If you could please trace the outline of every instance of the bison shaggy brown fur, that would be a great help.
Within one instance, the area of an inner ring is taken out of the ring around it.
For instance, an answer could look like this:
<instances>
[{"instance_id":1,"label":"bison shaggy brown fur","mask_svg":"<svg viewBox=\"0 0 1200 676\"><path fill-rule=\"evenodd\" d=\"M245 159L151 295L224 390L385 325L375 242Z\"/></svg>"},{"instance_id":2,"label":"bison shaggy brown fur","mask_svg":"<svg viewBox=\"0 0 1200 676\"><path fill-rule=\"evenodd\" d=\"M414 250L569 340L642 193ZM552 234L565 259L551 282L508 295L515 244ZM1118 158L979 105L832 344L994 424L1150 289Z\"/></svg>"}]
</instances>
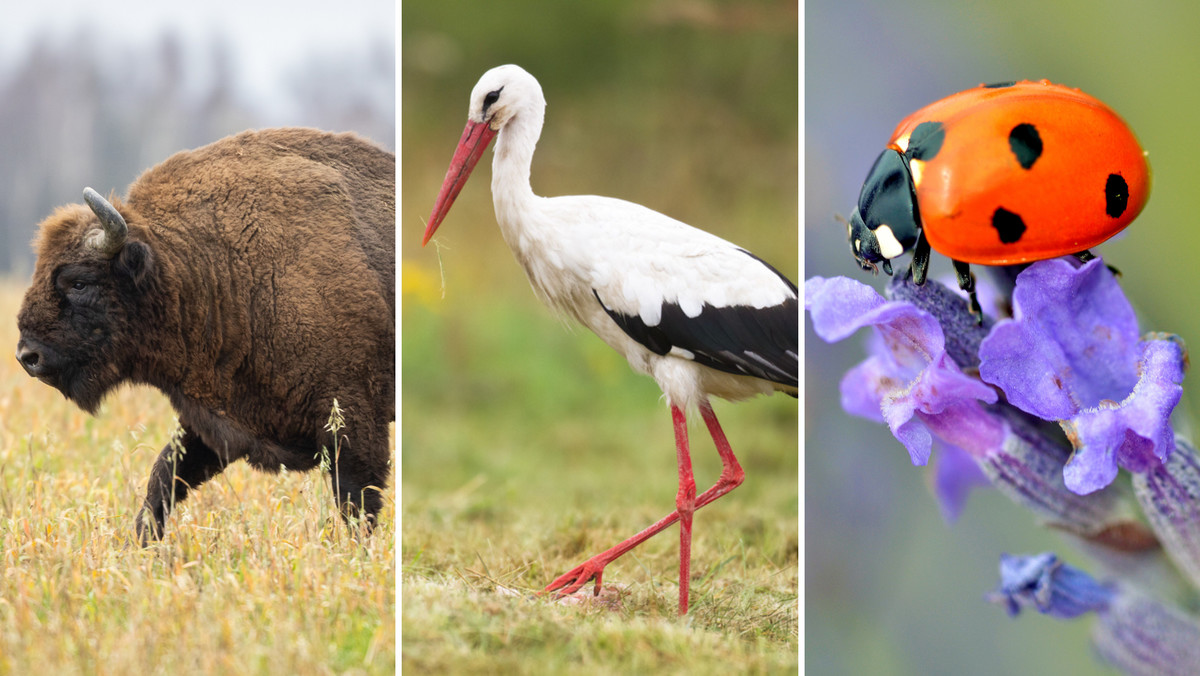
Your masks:
<instances>
[{"instance_id":1,"label":"bison shaggy brown fur","mask_svg":"<svg viewBox=\"0 0 1200 676\"><path fill-rule=\"evenodd\" d=\"M293 128L246 132L171 157L135 180L125 200L106 200L88 189L84 205L61 206L41 224L34 244L38 263L17 320L21 335L16 355L29 374L56 388L86 411L94 412L106 393L123 382L147 384L165 392L178 415L182 437L164 447L152 470L136 527L142 542L161 536L168 511L192 490L239 458L262 470L317 468L325 448L331 456L336 440L326 428L336 399L345 421L328 471L346 521L375 522L390 469L388 423L394 419L395 282L395 156L356 136Z\"/></svg>"}]
</instances>

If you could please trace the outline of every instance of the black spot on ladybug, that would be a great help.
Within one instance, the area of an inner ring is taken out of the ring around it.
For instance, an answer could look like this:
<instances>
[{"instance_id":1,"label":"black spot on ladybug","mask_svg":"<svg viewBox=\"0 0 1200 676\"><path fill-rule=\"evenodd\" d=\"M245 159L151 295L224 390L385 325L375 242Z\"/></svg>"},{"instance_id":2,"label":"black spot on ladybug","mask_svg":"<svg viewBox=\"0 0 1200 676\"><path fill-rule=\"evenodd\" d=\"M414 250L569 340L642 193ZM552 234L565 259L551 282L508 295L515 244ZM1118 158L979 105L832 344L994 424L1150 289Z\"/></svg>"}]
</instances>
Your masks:
<instances>
[{"instance_id":1,"label":"black spot on ladybug","mask_svg":"<svg viewBox=\"0 0 1200 676\"><path fill-rule=\"evenodd\" d=\"M994 89L999 88L1004 88L1013 86L1017 83L1014 81L1004 81L1006 82L991 83L983 85L984 88Z\"/></svg>"},{"instance_id":2,"label":"black spot on ladybug","mask_svg":"<svg viewBox=\"0 0 1200 676\"><path fill-rule=\"evenodd\" d=\"M1111 217L1116 218L1123 214L1127 208L1129 196L1129 188L1127 183L1123 177L1118 174L1110 174L1106 182L1105 188L1106 206L1106 213Z\"/></svg>"},{"instance_id":3,"label":"black spot on ladybug","mask_svg":"<svg viewBox=\"0 0 1200 676\"><path fill-rule=\"evenodd\" d=\"M1043 150L1043 144L1036 127L1027 123L1021 123L1014 127L1009 134L1009 143L1012 151L1020 165L1024 169L1029 170L1041 155Z\"/></svg>"},{"instance_id":4,"label":"black spot on ladybug","mask_svg":"<svg viewBox=\"0 0 1200 676\"><path fill-rule=\"evenodd\" d=\"M1026 226L1019 215L1001 207L996 209L992 217L992 225L997 231L1001 242L1005 244L1012 244L1018 242L1026 230Z\"/></svg>"},{"instance_id":5,"label":"black spot on ladybug","mask_svg":"<svg viewBox=\"0 0 1200 676\"><path fill-rule=\"evenodd\" d=\"M929 121L920 123L912 132L906 154L907 158L923 161L929 161L937 155L945 139L945 128L942 122Z\"/></svg>"}]
</instances>

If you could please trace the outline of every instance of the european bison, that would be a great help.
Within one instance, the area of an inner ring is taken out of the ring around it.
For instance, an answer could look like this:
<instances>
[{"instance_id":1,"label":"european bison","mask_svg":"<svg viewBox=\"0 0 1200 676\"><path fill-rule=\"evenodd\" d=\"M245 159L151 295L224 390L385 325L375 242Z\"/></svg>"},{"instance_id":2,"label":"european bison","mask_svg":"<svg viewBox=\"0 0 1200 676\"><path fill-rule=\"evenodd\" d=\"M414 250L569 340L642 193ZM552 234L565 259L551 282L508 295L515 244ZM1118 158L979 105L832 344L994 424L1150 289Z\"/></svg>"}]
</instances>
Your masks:
<instances>
[{"instance_id":1,"label":"european bison","mask_svg":"<svg viewBox=\"0 0 1200 676\"><path fill-rule=\"evenodd\" d=\"M354 135L292 128L244 132L195 150L180 152L143 174L130 187L127 199L108 201L90 189L85 190L86 205L62 206L41 223L34 245L38 261L18 318L17 357L25 370L93 414L106 392L125 382L150 384L164 392L177 412L183 438L163 449L152 470L135 529L143 543L160 538L169 508L238 458L266 471L312 469L321 462L321 448L334 449L334 436L325 429L336 399L346 423L339 435L340 456L329 469L343 517L374 523L389 470L389 421L394 419L395 156Z\"/></svg>"}]
</instances>

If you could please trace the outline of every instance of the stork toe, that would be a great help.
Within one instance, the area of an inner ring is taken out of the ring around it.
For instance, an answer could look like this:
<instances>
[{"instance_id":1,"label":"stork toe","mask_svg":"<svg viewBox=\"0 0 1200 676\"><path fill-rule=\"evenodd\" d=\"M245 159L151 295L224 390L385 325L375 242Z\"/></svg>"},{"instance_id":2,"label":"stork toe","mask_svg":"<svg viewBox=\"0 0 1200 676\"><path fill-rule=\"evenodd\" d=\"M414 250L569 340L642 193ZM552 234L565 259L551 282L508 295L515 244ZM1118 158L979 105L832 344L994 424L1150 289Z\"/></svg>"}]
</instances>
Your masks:
<instances>
[{"instance_id":1,"label":"stork toe","mask_svg":"<svg viewBox=\"0 0 1200 676\"><path fill-rule=\"evenodd\" d=\"M603 569L609 561L596 562L598 557L594 557L557 578L544 588L543 593L555 592L559 597L572 595L581 589L586 583L594 578L595 582L593 596L599 596L602 584Z\"/></svg>"}]
</instances>

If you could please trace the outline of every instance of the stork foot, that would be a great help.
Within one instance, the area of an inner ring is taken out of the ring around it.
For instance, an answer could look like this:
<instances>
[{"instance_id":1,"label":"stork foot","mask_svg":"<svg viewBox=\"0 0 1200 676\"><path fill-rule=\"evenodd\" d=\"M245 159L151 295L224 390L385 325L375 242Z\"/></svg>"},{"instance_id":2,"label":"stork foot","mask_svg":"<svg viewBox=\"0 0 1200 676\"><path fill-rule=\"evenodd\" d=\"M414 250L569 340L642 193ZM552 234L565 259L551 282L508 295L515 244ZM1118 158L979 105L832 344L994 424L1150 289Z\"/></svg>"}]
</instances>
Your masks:
<instances>
[{"instance_id":1,"label":"stork foot","mask_svg":"<svg viewBox=\"0 0 1200 676\"><path fill-rule=\"evenodd\" d=\"M592 558L557 578L548 585L542 593L554 592L558 596L569 596L580 590L586 583L593 579L595 580L593 595L599 596L601 588L603 569L612 559L602 554Z\"/></svg>"}]
</instances>

